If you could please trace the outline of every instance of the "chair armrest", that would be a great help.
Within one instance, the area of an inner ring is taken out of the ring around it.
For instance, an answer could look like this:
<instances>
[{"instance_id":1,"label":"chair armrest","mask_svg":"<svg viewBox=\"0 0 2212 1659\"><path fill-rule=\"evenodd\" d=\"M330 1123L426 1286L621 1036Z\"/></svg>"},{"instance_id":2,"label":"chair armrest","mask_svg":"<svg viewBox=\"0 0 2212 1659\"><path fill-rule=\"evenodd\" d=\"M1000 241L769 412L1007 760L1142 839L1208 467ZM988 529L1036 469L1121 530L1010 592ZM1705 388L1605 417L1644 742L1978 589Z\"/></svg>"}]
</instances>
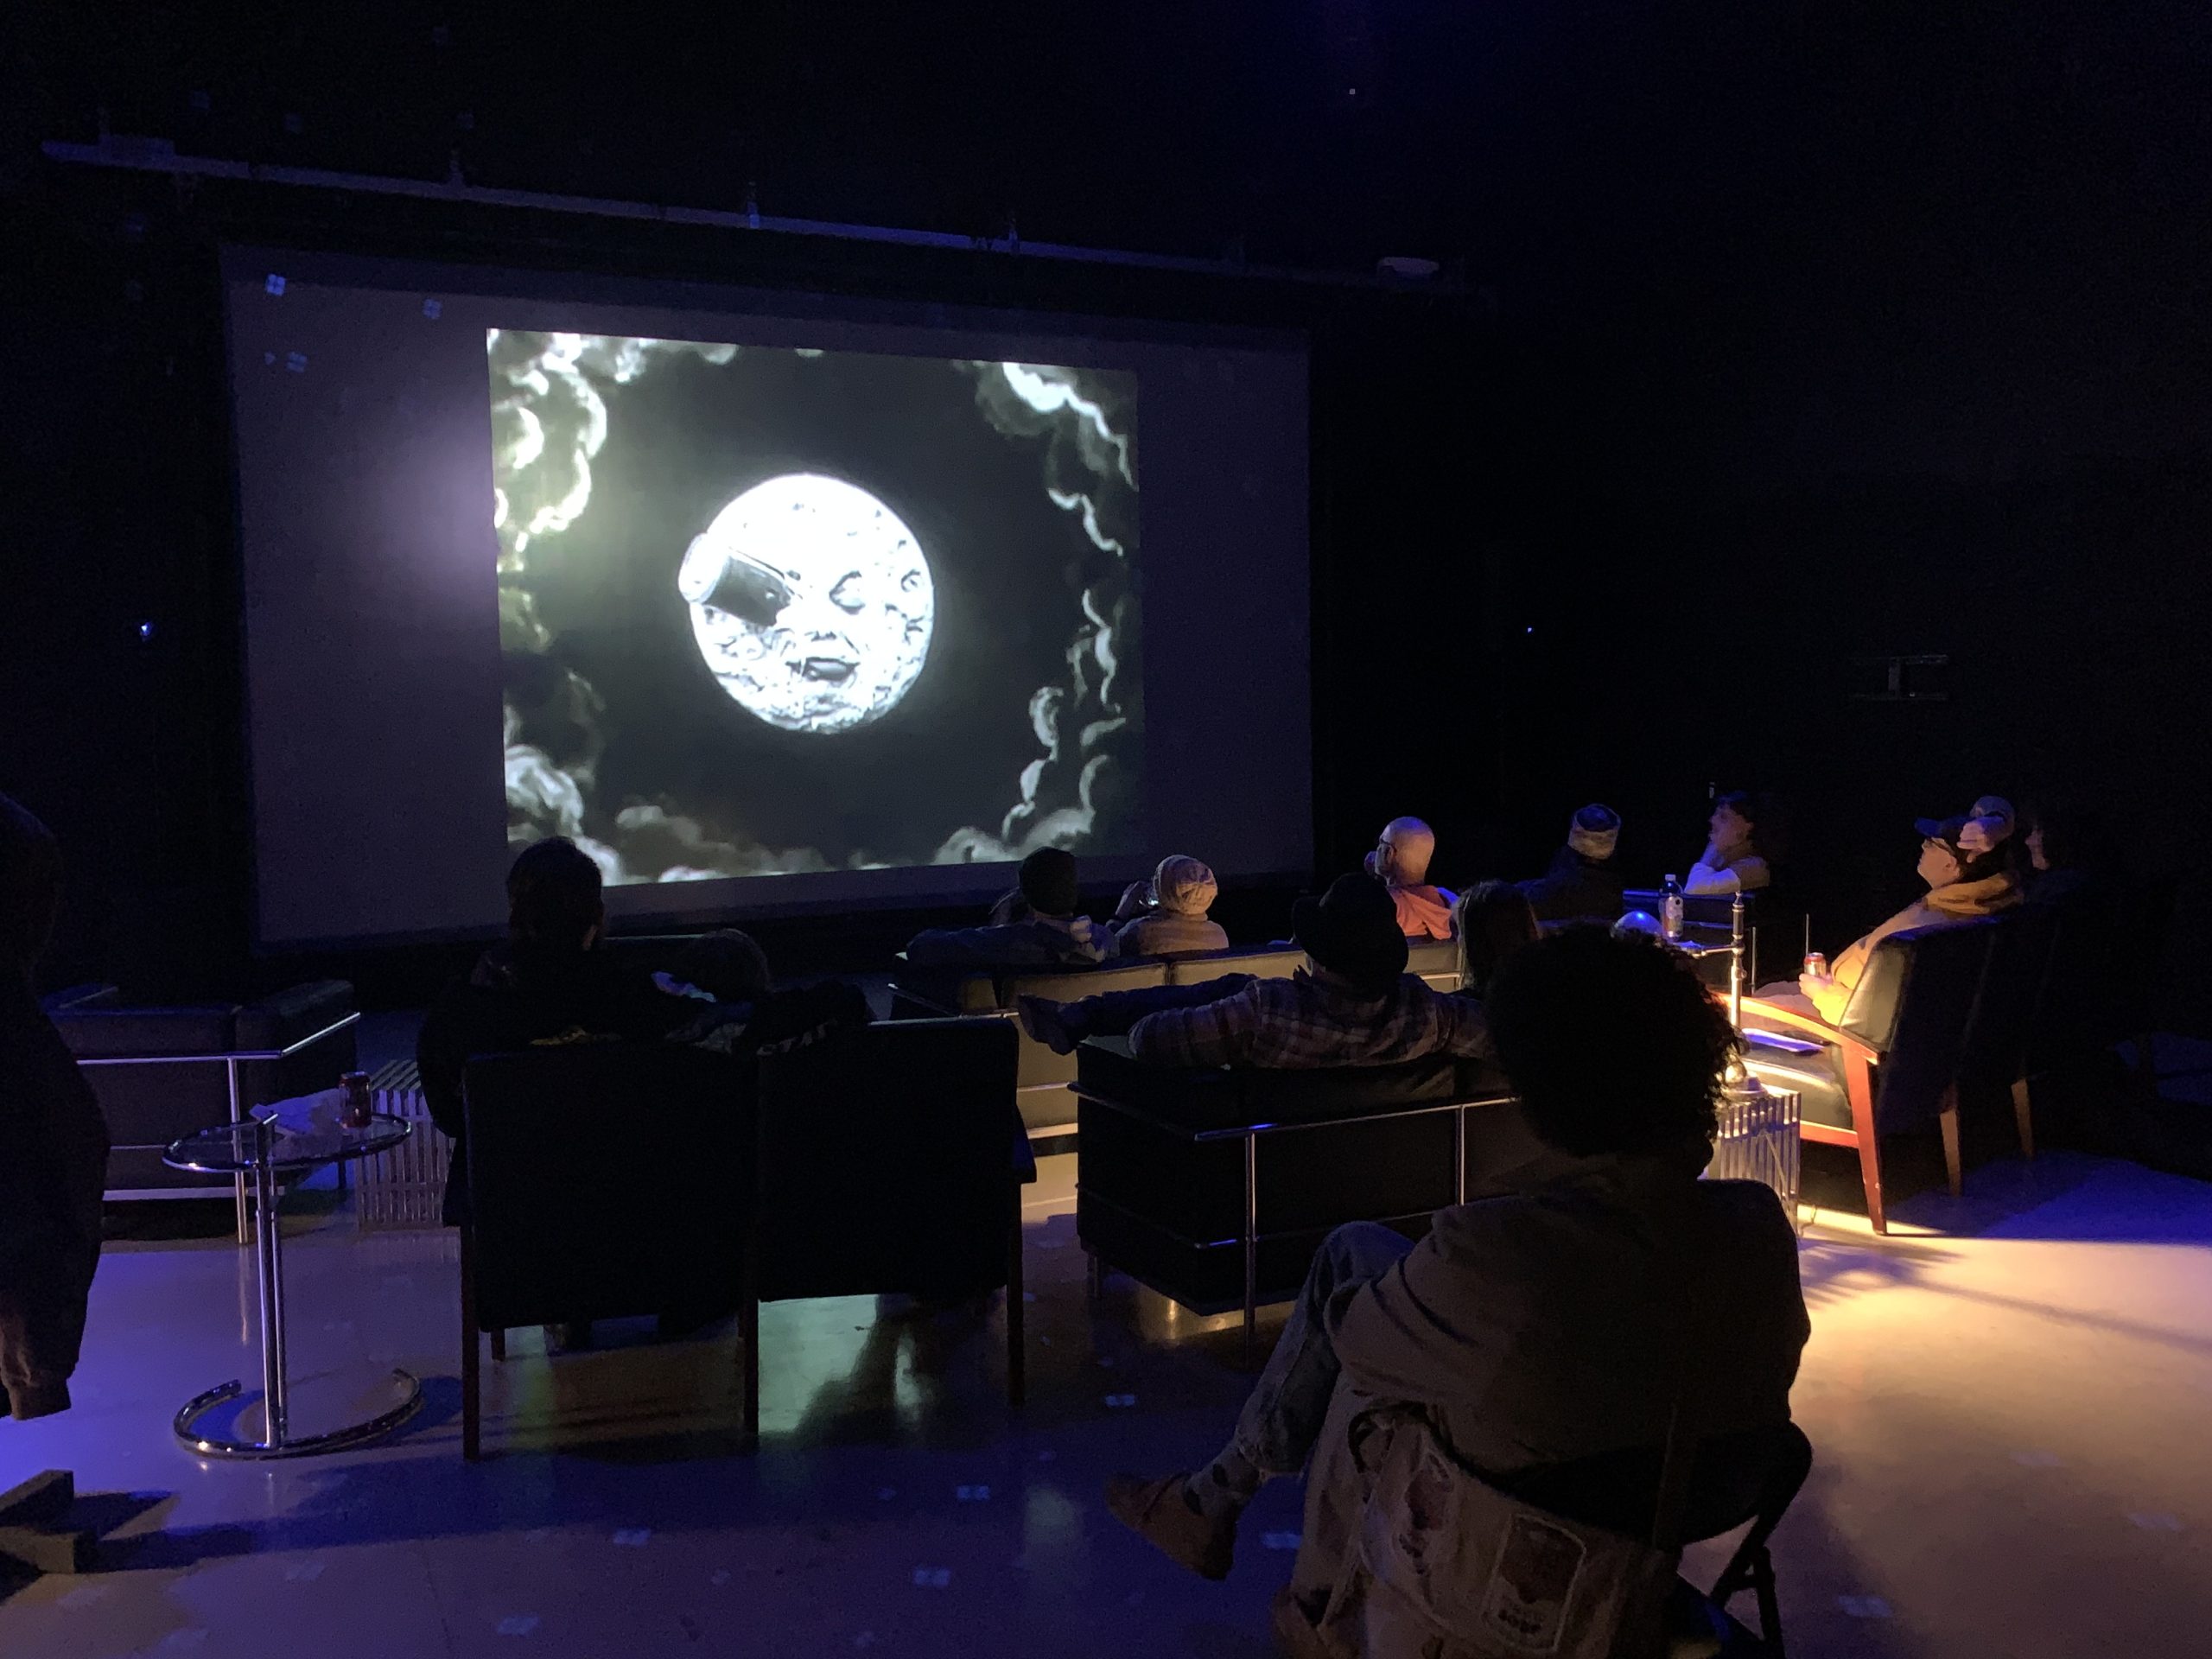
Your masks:
<instances>
[{"instance_id":1,"label":"chair armrest","mask_svg":"<svg viewBox=\"0 0 2212 1659\"><path fill-rule=\"evenodd\" d=\"M1745 995L1741 1005L1745 1017L1755 1015L1838 1047L1847 1056L1870 1064L1879 1059L1879 1052L1860 1040L1815 1016L1783 1007L1761 998Z\"/></svg>"}]
</instances>

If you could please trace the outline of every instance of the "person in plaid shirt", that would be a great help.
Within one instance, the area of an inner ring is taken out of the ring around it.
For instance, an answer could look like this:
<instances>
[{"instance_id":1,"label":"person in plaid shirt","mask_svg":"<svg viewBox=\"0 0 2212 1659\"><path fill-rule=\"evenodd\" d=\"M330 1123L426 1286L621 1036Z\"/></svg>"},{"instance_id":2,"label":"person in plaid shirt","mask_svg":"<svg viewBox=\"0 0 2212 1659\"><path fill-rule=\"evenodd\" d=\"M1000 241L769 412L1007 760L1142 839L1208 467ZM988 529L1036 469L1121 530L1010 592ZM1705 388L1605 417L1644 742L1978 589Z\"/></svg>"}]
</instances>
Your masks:
<instances>
[{"instance_id":1,"label":"person in plaid shirt","mask_svg":"<svg viewBox=\"0 0 2212 1659\"><path fill-rule=\"evenodd\" d=\"M1231 976L1199 986L1147 988L1057 1004L1041 998L1021 998L1020 1014L1031 1036L1065 1053L1087 1036L1127 1034L1132 1055L1148 1063L1184 1066L1229 1065L1286 1069L1389 1064L1436 1054L1478 1056L1489 1053L1486 1029L1478 1003L1434 991L1406 972L1408 949L1389 890L1370 874L1354 874L1339 877L1319 900L1301 899L1294 909L1294 936L1313 965L1287 979Z\"/></svg>"}]
</instances>

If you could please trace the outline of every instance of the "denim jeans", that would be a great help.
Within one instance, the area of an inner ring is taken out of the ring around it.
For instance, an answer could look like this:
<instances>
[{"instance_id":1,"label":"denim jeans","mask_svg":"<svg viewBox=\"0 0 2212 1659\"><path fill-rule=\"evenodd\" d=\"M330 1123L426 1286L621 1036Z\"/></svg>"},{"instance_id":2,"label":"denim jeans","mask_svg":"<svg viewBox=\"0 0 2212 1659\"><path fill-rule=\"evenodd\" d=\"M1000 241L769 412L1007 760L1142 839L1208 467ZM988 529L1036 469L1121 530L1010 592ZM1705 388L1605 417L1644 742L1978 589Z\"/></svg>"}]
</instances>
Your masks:
<instances>
[{"instance_id":1,"label":"denim jeans","mask_svg":"<svg viewBox=\"0 0 2212 1659\"><path fill-rule=\"evenodd\" d=\"M1252 975L1235 974L1193 986L1152 986L1102 994L1065 1004L1061 1017L1065 1028L1075 1036L1124 1036L1143 1018L1154 1013L1203 1006L1233 996L1256 982Z\"/></svg>"},{"instance_id":2,"label":"denim jeans","mask_svg":"<svg viewBox=\"0 0 2212 1659\"><path fill-rule=\"evenodd\" d=\"M1237 1452L1269 1478L1302 1472L1323 1427L1341 1368L1323 1316L1331 1300L1342 1287L1376 1278L1413 1249L1411 1240L1377 1222L1354 1222L1338 1227L1326 1236L1311 1265L1303 1287L1258 1382L1240 1414L1233 1440Z\"/></svg>"}]
</instances>

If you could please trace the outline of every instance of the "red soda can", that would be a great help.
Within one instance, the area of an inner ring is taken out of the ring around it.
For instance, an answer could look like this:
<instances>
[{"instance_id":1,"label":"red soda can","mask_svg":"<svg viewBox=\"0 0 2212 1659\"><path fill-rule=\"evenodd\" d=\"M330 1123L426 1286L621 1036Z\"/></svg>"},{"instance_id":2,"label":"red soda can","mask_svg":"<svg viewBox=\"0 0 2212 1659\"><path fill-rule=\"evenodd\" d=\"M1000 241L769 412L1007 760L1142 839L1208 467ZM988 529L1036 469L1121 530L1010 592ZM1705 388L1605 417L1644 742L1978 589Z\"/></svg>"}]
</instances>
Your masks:
<instances>
[{"instance_id":1,"label":"red soda can","mask_svg":"<svg viewBox=\"0 0 2212 1659\"><path fill-rule=\"evenodd\" d=\"M1802 972L1808 977L1824 978L1828 976L1828 963L1825 954L1818 952L1808 952L1804 958Z\"/></svg>"},{"instance_id":2,"label":"red soda can","mask_svg":"<svg viewBox=\"0 0 2212 1659\"><path fill-rule=\"evenodd\" d=\"M372 1116L372 1105L369 1075L365 1071L356 1071L345 1073L340 1078L341 1101L340 1121L342 1126L350 1129L365 1129L370 1127Z\"/></svg>"}]
</instances>

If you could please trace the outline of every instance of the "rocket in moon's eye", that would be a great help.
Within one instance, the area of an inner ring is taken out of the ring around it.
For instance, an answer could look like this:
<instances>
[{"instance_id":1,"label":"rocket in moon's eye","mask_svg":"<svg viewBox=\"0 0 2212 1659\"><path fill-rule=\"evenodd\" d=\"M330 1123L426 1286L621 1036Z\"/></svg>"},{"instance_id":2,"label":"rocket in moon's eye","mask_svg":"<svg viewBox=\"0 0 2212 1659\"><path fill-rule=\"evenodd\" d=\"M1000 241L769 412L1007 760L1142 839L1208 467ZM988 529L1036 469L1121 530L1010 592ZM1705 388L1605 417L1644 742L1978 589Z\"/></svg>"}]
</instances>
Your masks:
<instances>
[{"instance_id":1,"label":"rocket in moon's eye","mask_svg":"<svg viewBox=\"0 0 2212 1659\"><path fill-rule=\"evenodd\" d=\"M879 499L855 486L817 474L797 474L770 479L731 500L687 550L677 574L677 590L690 609L694 635L705 663L731 697L766 722L792 732L836 733L868 724L896 706L912 686L925 662L934 622L934 586L926 560L909 529Z\"/></svg>"},{"instance_id":2,"label":"rocket in moon's eye","mask_svg":"<svg viewBox=\"0 0 2212 1659\"><path fill-rule=\"evenodd\" d=\"M694 541L679 571L678 588L686 601L720 610L760 627L772 625L793 597L791 588L777 572L743 554L725 551L703 535Z\"/></svg>"}]
</instances>

